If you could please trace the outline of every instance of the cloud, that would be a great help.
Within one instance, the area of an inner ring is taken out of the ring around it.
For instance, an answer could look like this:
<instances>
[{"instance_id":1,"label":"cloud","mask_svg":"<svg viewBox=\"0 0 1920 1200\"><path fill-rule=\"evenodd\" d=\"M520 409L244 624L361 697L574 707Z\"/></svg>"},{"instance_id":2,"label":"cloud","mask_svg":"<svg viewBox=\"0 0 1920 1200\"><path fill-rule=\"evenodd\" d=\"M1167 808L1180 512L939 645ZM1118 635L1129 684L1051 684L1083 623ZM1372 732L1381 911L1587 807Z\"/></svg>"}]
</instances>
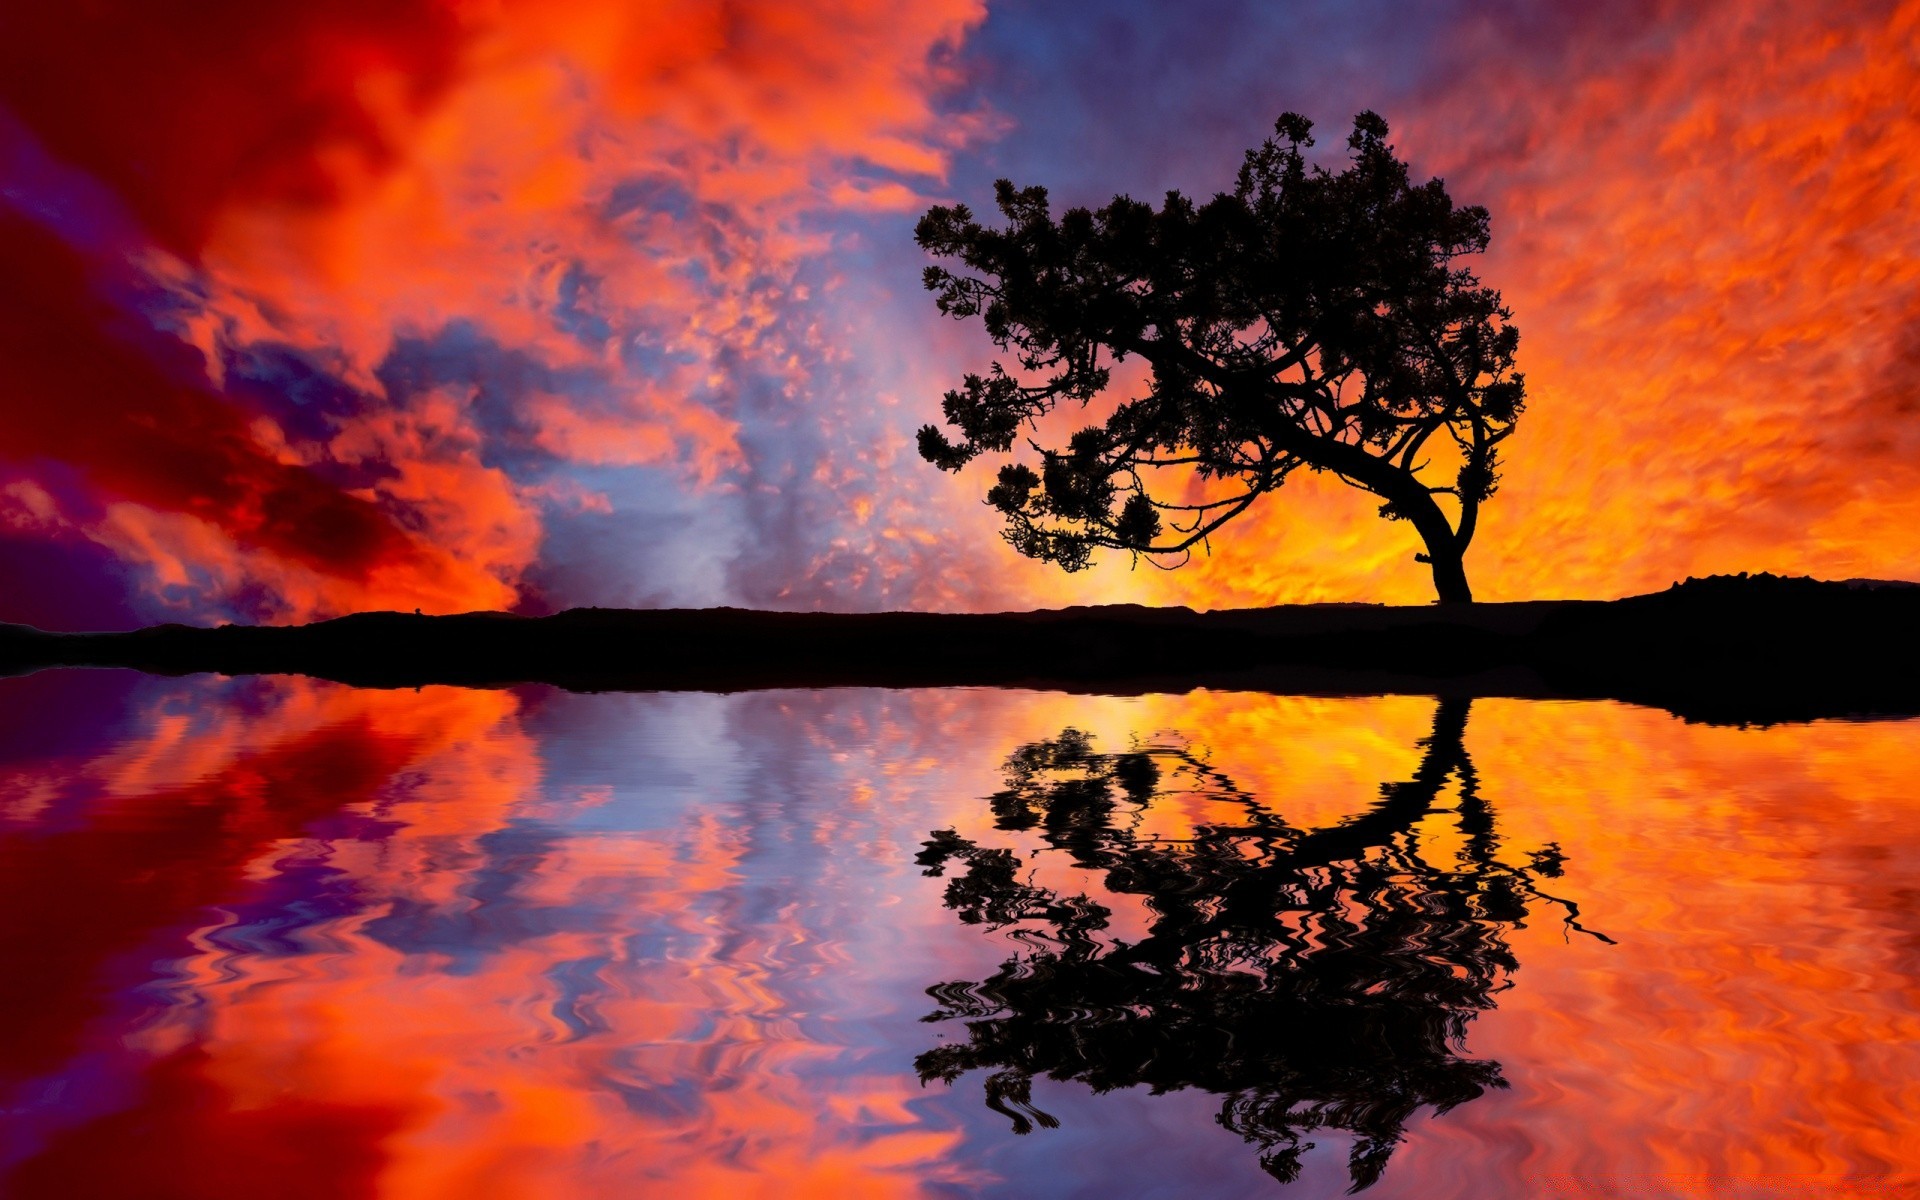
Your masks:
<instances>
[{"instance_id":1,"label":"cloud","mask_svg":"<svg viewBox=\"0 0 1920 1200\"><path fill-rule=\"evenodd\" d=\"M1230 32L1209 75L1190 46L1127 38L1158 19L1126 8L1071 34L1108 48L1062 76L1034 83L1033 125L1012 133L995 154L1022 166L1016 181L1054 183L1078 201L1176 186L1201 196L1225 185L1237 156L1282 106L1314 114L1329 147L1358 107L1383 111L1417 173L1443 175L1457 201L1490 207L1495 243L1479 271L1514 307L1533 398L1469 563L1480 597L1609 596L1656 588L1689 573L1767 569L1833 575L1920 576L1913 510L1920 499L1896 398L1914 369L1902 349L1920 287L1912 198L1920 188L1920 64L1914 51L1920 7L1910 2L1814 6L1719 0L1698 5L1432 6L1393 29L1374 23L1385 9L1364 5L1331 19L1319 5L1266 9L1216 3L1208 29ZM1204 606L1357 599L1423 602L1433 593L1407 527L1380 523L1368 498L1322 480L1299 480L1219 535L1210 560L1115 589ZM1155 121L1151 95L1110 86L1167 54L1200 83L1179 96L1180 121ZM975 51L1060 55L1029 13L1024 24L983 30ZM1286 69L1255 76L1239 52L1264 27L1296 34L1276 41ZM1110 110L1062 96L1094 85L1111 96ZM1052 146L1091 146L1070 162L1047 161Z\"/></svg>"},{"instance_id":2,"label":"cloud","mask_svg":"<svg viewBox=\"0 0 1920 1200\"><path fill-rule=\"evenodd\" d=\"M1318 480L1288 485L1183 572L1106 566L1071 578L1016 558L998 539L977 472L955 481L918 461L908 440L958 374L990 357L976 332L939 319L918 289L912 215L932 200L980 200L1002 172L1071 200L1217 189L1282 107L1310 111L1331 134L1362 106L1385 112L1404 155L1495 215L1485 275L1514 305L1535 399L1470 562L1483 597L1622 594L1711 569L1920 574L1907 434L1915 314L1916 4L1634 1L1580 8L1212 1L1174 21L1161 6L1117 3L1098 14L960 0L922 3L553 3L48 8L8 15L0 58L0 242L6 284L0 474L42 488L56 516L10 537L62 547L62 571L151 615L302 618L367 607L451 609L633 602L986 609L1107 599L1221 605L1320 599L1425 600L1431 591L1404 527L1380 523L1366 498Z\"/></svg>"},{"instance_id":3,"label":"cloud","mask_svg":"<svg viewBox=\"0 0 1920 1200\"><path fill-rule=\"evenodd\" d=\"M186 348L136 329L119 337L120 314L97 298L84 262L40 226L0 216L0 275L32 286L10 289L0 301L0 361L8 401L0 407L0 443L15 464L66 463L83 490L72 509L42 515L50 526L88 530L95 541L131 552L155 573L158 588L191 581L181 559L216 550L258 558L257 568L229 568L225 562L203 561L203 577L238 587L244 579L265 580L280 572L308 572L335 578L347 592L383 571L404 571L455 589L458 570L444 552L396 526L373 500L353 494L257 442L248 414L211 392ZM140 513L165 513L167 521L147 521Z\"/></svg>"},{"instance_id":4,"label":"cloud","mask_svg":"<svg viewBox=\"0 0 1920 1200\"><path fill-rule=\"evenodd\" d=\"M1499 559L1499 585L1512 595L1568 588L1602 595L1658 587L1680 574L1766 568L1834 575L1920 573L1920 542L1896 513L1920 492L1910 461L1876 450L1904 439L1884 402L1920 288L1920 237L1907 213L1920 186L1920 3L1821 7L1767 3L1707 5L1664 37L1539 97L1485 92L1475 135L1450 153L1464 176L1480 175L1507 238L1491 263L1522 319L1531 378L1540 397L1514 454L1500 522L1484 550ZM1526 152L1503 161L1479 153L1502 129L1527 128ZM1833 536L1834 524L1875 526L1869 538ZM1564 531L1557 544L1531 536L1540 526Z\"/></svg>"},{"instance_id":5,"label":"cloud","mask_svg":"<svg viewBox=\"0 0 1920 1200\"><path fill-rule=\"evenodd\" d=\"M107 278L115 302L72 306L52 324L106 346L108 327L145 324L135 345L115 344L112 428L159 431L136 456L133 433L104 445L47 434L7 455L73 462L97 490L91 507L116 514L101 540L145 567L158 593L208 609L302 617L364 606L510 606L563 492L568 468L617 465L666 471L690 491L733 488L725 477L741 465L731 401L743 379L775 378L793 406L805 405L808 367L787 335L808 298L793 283L802 264L831 247L811 216L850 201L865 209L906 210L969 127L936 111L940 54L982 15L972 0L913 6L683 3L645 6L590 1L563 5L347 7L324 15L269 6L207 6L178 21L132 10L112 32L85 14L36 14L17 32L73 83L62 93L45 68L11 75L3 98L45 155L111 192L124 229L104 244L61 230L85 260L63 270ZM528 368L522 380L492 378L484 411L393 388L395 357L455 330ZM45 263L13 261L7 277L38 288ZM128 32L153 26L143 54L129 50Z\"/></svg>"}]
</instances>

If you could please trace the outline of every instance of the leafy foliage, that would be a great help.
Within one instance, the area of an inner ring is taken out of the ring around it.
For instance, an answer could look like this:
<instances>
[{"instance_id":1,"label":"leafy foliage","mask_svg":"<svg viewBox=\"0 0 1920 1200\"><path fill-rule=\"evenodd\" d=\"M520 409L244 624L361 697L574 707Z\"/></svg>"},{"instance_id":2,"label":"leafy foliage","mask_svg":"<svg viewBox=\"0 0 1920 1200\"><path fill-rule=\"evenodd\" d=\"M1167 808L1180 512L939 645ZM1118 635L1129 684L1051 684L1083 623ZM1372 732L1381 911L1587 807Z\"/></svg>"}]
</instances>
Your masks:
<instances>
[{"instance_id":1,"label":"leafy foliage","mask_svg":"<svg viewBox=\"0 0 1920 1200\"><path fill-rule=\"evenodd\" d=\"M1080 571L1102 547L1179 560L1301 467L1329 472L1382 498L1382 515L1415 522L1446 598L1441 563L1457 572L1482 504L1498 488L1498 445L1510 435L1524 407L1524 379L1515 369L1518 334L1498 294L1459 261L1487 248L1490 222L1484 207L1456 207L1438 178L1416 186L1388 143L1385 121L1362 112L1348 140L1350 165L1336 173L1308 164L1311 122L1290 112L1276 123L1276 136L1247 154L1233 189L1202 205L1171 191L1159 209L1121 195L1097 211L1075 207L1053 218L1045 188L995 185L1003 228L980 223L966 205L933 207L916 227L919 245L961 267L928 266L924 280L945 315L978 320L1012 362L997 362L944 395L943 416L958 438L932 424L918 431L922 457L955 472L980 455L1014 453L1021 438L1039 461L1004 465L986 499L1007 518L1006 537L1023 554ZM1147 389L1053 447L1036 441L1041 419L1066 402L1086 406L1107 393L1113 366L1135 355L1151 368ZM1457 449L1458 470L1441 484L1424 480L1430 440L1440 433ZM1452 518L1434 499L1451 496Z\"/></svg>"}]
</instances>

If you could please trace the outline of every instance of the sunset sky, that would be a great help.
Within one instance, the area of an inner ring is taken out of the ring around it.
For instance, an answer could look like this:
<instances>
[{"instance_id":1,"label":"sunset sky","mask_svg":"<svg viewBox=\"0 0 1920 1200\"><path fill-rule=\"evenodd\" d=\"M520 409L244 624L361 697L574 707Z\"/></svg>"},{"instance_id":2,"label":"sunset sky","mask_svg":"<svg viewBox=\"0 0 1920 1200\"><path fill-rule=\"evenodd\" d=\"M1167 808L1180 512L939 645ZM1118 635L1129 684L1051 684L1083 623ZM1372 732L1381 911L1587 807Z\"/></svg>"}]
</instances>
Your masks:
<instances>
[{"instance_id":1,"label":"sunset sky","mask_svg":"<svg viewBox=\"0 0 1920 1200\"><path fill-rule=\"evenodd\" d=\"M990 467L943 476L912 449L944 390L992 355L979 329L940 318L922 288L912 223L932 203L987 203L995 177L1049 186L1059 204L1217 192L1283 109L1313 117L1332 165L1354 112L1377 109L1415 172L1492 211L1493 244L1479 271L1513 308L1532 400L1467 564L1479 599L1618 596L1724 570L1920 579L1920 1L1616 0L1578 5L1498 0L1196 0L1183 4L952 0L336 0L326 3L145 0L5 6L0 41L0 621L92 629L166 620L299 620L370 608L547 611L578 605L985 609L1125 601L1217 607L1319 600L1427 601L1432 589L1411 531L1354 490L1296 480L1218 538L1213 556L1171 573L1112 557L1075 576L1015 557L982 502Z\"/></svg>"}]
</instances>

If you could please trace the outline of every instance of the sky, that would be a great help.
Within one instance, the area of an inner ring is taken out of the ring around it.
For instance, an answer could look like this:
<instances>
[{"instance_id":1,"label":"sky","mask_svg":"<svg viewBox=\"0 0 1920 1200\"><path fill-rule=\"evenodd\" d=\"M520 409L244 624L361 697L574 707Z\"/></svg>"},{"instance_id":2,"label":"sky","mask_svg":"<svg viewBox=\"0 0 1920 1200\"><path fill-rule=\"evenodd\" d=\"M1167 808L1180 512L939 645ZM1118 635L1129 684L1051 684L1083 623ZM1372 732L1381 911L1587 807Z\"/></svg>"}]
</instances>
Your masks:
<instances>
[{"instance_id":1,"label":"sky","mask_svg":"<svg viewBox=\"0 0 1920 1200\"><path fill-rule=\"evenodd\" d=\"M983 502L990 466L946 476L918 459L912 437L962 375L993 357L983 333L934 311L911 228L929 204L988 201L995 178L1048 186L1058 205L1220 191L1282 110L1308 114L1333 152L1356 111L1378 110L1415 173L1492 212L1493 245L1477 269L1513 308L1531 400L1467 563L1479 599L1621 596L1720 571L1920 579L1920 42L1920 1L1614 0L1575 6L1503 0L1197 0L1184 4L953 0L338 0L322 4L105 0L0 11L0 621L109 629L163 620L301 621L367 609L552 611L578 605L981 610L1117 601L1219 608L1336 599L1422 604L1432 589L1408 526L1379 521L1372 498L1317 478L1293 481L1216 537L1211 555L1172 572L1113 556L1074 576L1017 557Z\"/></svg>"}]
</instances>

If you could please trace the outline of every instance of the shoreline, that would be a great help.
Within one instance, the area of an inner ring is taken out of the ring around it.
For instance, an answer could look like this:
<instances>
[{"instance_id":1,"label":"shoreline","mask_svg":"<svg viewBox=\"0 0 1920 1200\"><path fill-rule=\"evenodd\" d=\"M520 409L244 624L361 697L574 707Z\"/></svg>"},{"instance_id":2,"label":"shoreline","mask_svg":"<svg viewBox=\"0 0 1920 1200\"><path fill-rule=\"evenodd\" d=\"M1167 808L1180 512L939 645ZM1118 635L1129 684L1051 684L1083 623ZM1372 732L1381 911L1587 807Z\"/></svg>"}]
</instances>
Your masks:
<instances>
[{"instance_id":1,"label":"shoreline","mask_svg":"<svg viewBox=\"0 0 1920 1200\"><path fill-rule=\"evenodd\" d=\"M1209 612L1121 605L989 614L772 612L740 609L575 609L544 617L365 613L297 626L157 626L125 633L51 633L20 625L0 626L0 674L64 667L124 667L159 674L300 674L369 687L553 685L577 691L652 690L736 691L775 687L1028 687L1089 692L1183 691L1201 687L1321 694L1382 693L1622 700L1664 708L1686 719L1740 724L1842 717L1920 716L1920 587L1855 585L1761 576L1691 580L1665 591L1611 601L1534 601L1447 606L1309 605Z\"/></svg>"}]
</instances>

